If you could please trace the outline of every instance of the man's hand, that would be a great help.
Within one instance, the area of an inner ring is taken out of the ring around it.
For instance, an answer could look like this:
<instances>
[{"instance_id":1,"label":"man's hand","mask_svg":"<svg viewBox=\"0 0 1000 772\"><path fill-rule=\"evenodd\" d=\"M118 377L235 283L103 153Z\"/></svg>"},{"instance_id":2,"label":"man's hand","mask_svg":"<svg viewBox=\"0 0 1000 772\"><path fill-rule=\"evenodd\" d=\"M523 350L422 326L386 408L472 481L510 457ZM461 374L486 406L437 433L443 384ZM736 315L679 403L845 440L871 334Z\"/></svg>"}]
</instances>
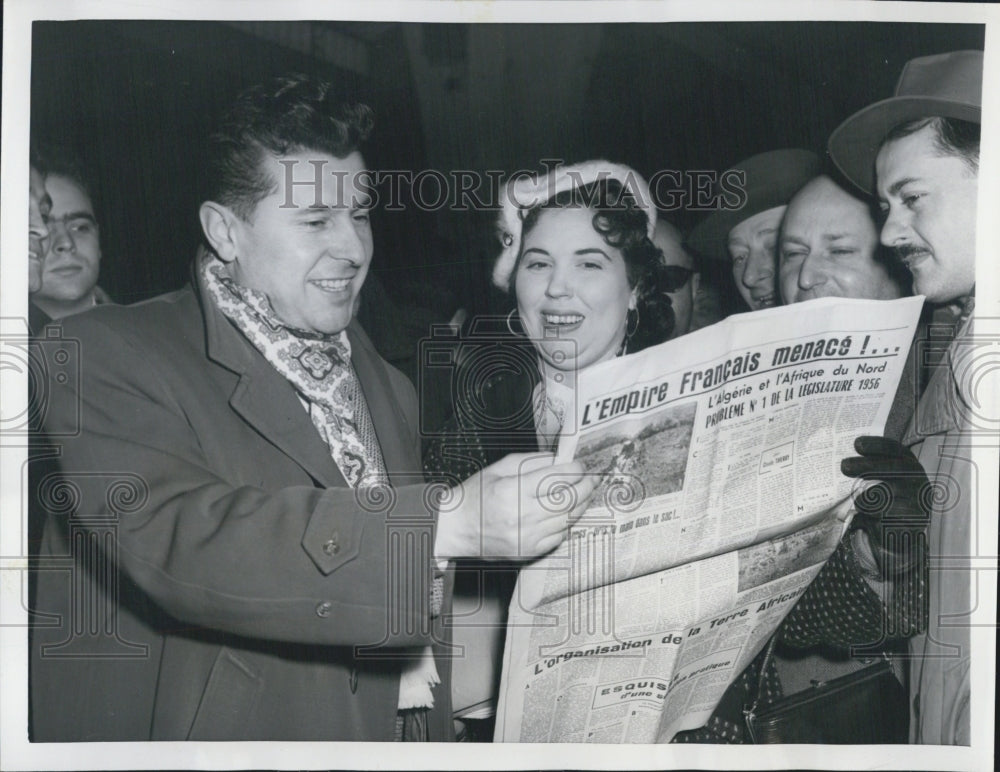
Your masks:
<instances>
[{"instance_id":1,"label":"man's hand","mask_svg":"<svg viewBox=\"0 0 1000 772\"><path fill-rule=\"evenodd\" d=\"M583 514L596 483L579 462L555 465L551 454L510 454L451 489L442 502L435 548L436 558L529 559L543 555L556 548L567 535L569 527Z\"/></svg>"},{"instance_id":2,"label":"man's hand","mask_svg":"<svg viewBox=\"0 0 1000 772\"><path fill-rule=\"evenodd\" d=\"M843 459L841 465L844 475L879 482L866 488L855 496L854 502L858 514L856 523L868 536L873 555L884 575L899 574L911 568L920 558L923 552L921 533L925 530L929 521L933 489L920 463L913 453L895 440L886 437L862 436L855 439L855 450L861 455Z\"/></svg>"}]
</instances>

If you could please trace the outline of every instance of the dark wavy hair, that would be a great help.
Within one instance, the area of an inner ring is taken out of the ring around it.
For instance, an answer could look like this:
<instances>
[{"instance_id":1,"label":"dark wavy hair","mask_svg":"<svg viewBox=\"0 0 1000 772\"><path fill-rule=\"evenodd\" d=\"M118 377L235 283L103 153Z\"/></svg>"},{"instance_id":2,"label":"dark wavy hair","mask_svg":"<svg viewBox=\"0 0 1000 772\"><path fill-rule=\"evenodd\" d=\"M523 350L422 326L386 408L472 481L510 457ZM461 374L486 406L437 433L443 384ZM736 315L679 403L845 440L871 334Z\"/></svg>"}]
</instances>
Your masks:
<instances>
[{"instance_id":1,"label":"dark wavy hair","mask_svg":"<svg viewBox=\"0 0 1000 772\"><path fill-rule=\"evenodd\" d=\"M90 183L92 177L91 170L80 155L71 148L65 145L42 140L32 146L31 151L31 165L46 176L53 175L67 178L85 193L90 200L95 213L100 213L99 197Z\"/></svg>"},{"instance_id":2,"label":"dark wavy hair","mask_svg":"<svg viewBox=\"0 0 1000 772\"><path fill-rule=\"evenodd\" d=\"M674 329L675 319L670 299L666 293L678 290L688 278L665 266L662 252L647 236L648 221L646 212L638 206L632 193L616 179L604 178L583 186L560 192L542 204L522 211L522 255L524 238L536 225L542 212L555 209L586 208L593 212L592 225L610 247L620 250L625 263L627 279L631 288L637 290L638 327L628 340L628 352L633 353L669 339ZM520 265L521 253L514 268L515 275ZM512 295L516 282L511 282Z\"/></svg>"},{"instance_id":3,"label":"dark wavy hair","mask_svg":"<svg viewBox=\"0 0 1000 772\"><path fill-rule=\"evenodd\" d=\"M895 126L885 137L883 145L913 134L928 126L934 131L934 146L942 156L956 156L965 163L971 171L978 174L981 136L981 124L959 119L935 116L909 121Z\"/></svg>"},{"instance_id":4,"label":"dark wavy hair","mask_svg":"<svg viewBox=\"0 0 1000 772\"><path fill-rule=\"evenodd\" d=\"M374 123L372 111L367 105L343 102L339 99L331 83L300 75L289 75L271 79L241 92L209 140L207 198L226 205L244 220L249 220L258 202L275 190L276 182L261 163L267 155L280 156L303 151L316 151L343 158L358 149L367 138Z\"/></svg>"}]
</instances>

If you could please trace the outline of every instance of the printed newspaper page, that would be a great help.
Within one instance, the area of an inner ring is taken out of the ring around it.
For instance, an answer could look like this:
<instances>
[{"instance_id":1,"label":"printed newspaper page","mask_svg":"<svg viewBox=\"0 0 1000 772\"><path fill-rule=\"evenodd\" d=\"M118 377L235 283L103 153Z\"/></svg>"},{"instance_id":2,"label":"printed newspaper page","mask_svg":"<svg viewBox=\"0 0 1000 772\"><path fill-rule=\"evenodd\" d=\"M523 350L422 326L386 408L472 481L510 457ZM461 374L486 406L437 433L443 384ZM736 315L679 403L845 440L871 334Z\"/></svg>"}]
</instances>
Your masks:
<instances>
[{"instance_id":1,"label":"printed newspaper page","mask_svg":"<svg viewBox=\"0 0 1000 772\"><path fill-rule=\"evenodd\" d=\"M910 347L924 299L915 297L890 302L826 299L742 315L668 343L587 369L577 384L576 424L564 426L557 459L578 459L602 480L588 510L559 549L522 571L510 608L495 740L499 741L633 743L669 742L677 732L704 725L727 687L757 654L839 543L850 519L853 481L840 473L840 459L852 455L855 436L882 433Z\"/></svg>"}]
</instances>

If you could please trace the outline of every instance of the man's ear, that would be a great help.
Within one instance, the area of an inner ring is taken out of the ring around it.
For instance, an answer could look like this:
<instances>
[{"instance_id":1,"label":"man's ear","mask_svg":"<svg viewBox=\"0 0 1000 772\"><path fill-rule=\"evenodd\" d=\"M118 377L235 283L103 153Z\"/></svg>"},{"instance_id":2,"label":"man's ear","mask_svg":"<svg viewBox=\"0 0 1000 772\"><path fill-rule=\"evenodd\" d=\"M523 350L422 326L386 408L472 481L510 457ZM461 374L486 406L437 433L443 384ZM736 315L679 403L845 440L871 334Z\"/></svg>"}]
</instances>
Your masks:
<instances>
[{"instance_id":1,"label":"man's ear","mask_svg":"<svg viewBox=\"0 0 1000 772\"><path fill-rule=\"evenodd\" d=\"M203 231L210 245L217 256L226 263L231 262L236 259L238 252L239 227L242 221L232 210L224 205L211 201L207 201L200 204L199 215Z\"/></svg>"}]
</instances>

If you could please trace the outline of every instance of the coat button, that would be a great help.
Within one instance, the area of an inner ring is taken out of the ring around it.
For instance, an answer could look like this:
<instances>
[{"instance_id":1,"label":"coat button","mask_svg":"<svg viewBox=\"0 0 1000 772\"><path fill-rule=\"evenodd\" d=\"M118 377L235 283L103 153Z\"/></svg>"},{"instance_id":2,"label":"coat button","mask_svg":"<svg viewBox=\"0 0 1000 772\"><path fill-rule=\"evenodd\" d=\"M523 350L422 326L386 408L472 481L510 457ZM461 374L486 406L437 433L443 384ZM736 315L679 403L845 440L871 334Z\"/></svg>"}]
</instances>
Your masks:
<instances>
[{"instance_id":1,"label":"coat button","mask_svg":"<svg viewBox=\"0 0 1000 772\"><path fill-rule=\"evenodd\" d=\"M331 556L338 554L340 550L339 539L339 533L335 530L329 540L324 543L323 550L326 555Z\"/></svg>"},{"instance_id":2,"label":"coat button","mask_svg":"<svg viewBox=\"0 0 1000 772\"><path fill-rule=\"evenodd\" d=\"M358 681L358 672L356 667L352 666L349 676L349 687L352 694L356 693Z\"/></svg>"},{"instance_id":3,"label":"coat button","mask_svg":"<svg viewBox=\"0 0 1000 772\"><path fill-rule=\"evenodd\" d=\"M331 613L332 609L332 603L327 601L319 603L316 607L315 612L317 616L324 618L328 617Z\"/></svg>"}]
</instances>

